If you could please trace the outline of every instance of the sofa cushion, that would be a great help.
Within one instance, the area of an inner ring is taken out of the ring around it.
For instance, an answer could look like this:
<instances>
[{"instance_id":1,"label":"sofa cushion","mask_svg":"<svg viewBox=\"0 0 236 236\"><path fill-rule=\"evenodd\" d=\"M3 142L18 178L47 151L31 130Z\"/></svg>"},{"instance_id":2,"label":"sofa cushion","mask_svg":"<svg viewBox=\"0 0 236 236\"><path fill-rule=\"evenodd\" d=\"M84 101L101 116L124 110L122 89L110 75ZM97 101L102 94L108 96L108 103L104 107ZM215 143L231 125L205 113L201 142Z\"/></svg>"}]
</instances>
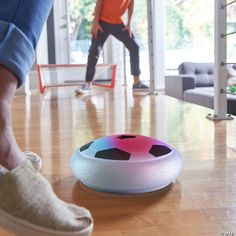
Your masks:
<instances>
[{"instance_id":1,"label":"sofa cushion","mask_svg":"<svg viewBox=\"0 0 236 236\"><path fill-rule=\"evenodd\" d=\"M203 106L213 109L214 107L214 87L198 87L194 89L189 89L184 92L184 96L183 96L185 101L197 104ZM227 113L229 114L236 115L236 95L231 94L227 94Z\"/></svg>"},{"instance_id":2,"label":"sofa cushion","mask_svg":"<svg viewBox=\"0 0 236 236\"><path fill-rule=\"evenodd\" d=\"M183 62L185 63L181 63L178 68L179 72L179 74L185 74L191 75L195 77L195 86L198 87L206 87L213 86L214 81L213 83L214 78L213 77L214 67L213 63L203 63Z\"/></svg>"},{"instance_id":3,"label":"sofa cushion","mask_svg":"<svg viewBox=\"0 0 236 236\"><path fill-rule=\"evenodd\" d=\"M190 89L185 91L184 94L184 99L185 101L197 104L203 106L213 109L214 105L214 87L197 87L194 89Z\"/></svg>"}]
</instances>

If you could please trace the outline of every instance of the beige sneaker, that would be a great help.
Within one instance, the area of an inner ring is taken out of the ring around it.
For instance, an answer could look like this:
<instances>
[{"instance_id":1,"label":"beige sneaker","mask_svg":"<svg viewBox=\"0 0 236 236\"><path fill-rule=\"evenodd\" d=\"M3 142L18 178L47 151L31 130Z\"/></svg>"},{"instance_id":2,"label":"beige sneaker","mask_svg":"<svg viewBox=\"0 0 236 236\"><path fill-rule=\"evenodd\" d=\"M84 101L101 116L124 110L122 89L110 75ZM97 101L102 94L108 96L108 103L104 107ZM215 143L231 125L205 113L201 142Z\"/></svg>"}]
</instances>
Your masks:
<instances>
[{"instance_id":1,"label":"beige sneaker","mask_svg":"<svg viewBox=\"0 0 236 236\"><path fill-rule=\"evenodd\" d=\"M0 226L19 236L87 236L91 235L93 227L93 221L89 211L82 207L66 203L59 199L54 193L51 186L48 182L39 172L35 170L30 162L27 160L15 168L0 176Z\"/></svg>"},{"instance_id":2,"label":"beige sneaker","mask_svg":"<svg viewBox=\"0 0 236 236\"><path fill-rule=\"evenodd\" d=\"M88 94L93 92L92 87L89 85L83 84L85 85L83 85L79 88L75 90L75 93L78 94Z\"/></svg>"}]
</instances>

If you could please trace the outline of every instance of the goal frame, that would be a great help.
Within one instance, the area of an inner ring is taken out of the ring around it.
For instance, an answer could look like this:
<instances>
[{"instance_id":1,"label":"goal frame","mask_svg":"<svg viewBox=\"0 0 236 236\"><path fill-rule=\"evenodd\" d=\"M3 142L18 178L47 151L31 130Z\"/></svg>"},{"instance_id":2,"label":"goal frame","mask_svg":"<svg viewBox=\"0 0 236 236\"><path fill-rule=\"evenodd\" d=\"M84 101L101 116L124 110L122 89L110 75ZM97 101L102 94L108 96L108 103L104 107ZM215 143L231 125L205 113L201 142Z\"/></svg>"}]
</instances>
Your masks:
<instances>
[{"instance_id":1,"label":"goal frame","mask_svg":"<svg viewBox=\"0 0 236 236\"><path fill-rule=\"evenodd\" d=\"M40 93L43 94L46 88L55 87L73 86L77 86L79 84L77 83L65 84L61 84L55 85L57 84L49 85L45 85L43 81L42 69L45 68L66 68L81 67L85 67L88 65L86 64L37 64L36 67L38 76L39 86ZM102 67L107 66L112 68L111 80L111 84L110 85L100 84L95 82L91 83L96 86L102 87L109 88L113 89L115 86L115 82L117 66L116 64L97 64L96 67Z\"/></svg>"}]
</instances>

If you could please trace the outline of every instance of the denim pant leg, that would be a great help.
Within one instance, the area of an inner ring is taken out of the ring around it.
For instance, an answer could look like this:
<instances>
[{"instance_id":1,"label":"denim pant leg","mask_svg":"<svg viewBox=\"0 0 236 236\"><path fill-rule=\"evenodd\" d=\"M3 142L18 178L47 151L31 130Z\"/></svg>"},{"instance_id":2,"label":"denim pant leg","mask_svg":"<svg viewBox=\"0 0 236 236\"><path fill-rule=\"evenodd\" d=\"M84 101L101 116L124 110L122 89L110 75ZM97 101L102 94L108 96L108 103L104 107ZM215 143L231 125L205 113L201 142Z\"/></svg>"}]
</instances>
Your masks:
<instances>
[{"instance_id":1,"label":"denim pant leg","mask_svg":"<svg viewBox=\"0 0 236 236\"><path fill-rule=\"evenodd\" d=\"M128 31L124 31L122 30L125 26L122 24L118 24L120 25L112 25L112 32L111 34L125 45L125 47L129 50L130 54L130 64L131 74L134 76L139 76L141 73L140 66L139 51L139 47L136 41L135 40L134 36L130 37Z\"/></svg>"},{"instance_id":2,"label":"denim pant leg","mask_svg":"<svg viewBox=\"0 0 236 236\"><path fill-rule=\"evenodd\" d=\"M0 64L6 67L16 75L18 79L18 87L23 84L28 73L31 68L34 61L35 55L35 49L44 24L47 18L53 3L53 0L1 0L0 3Z\"/></svg>"},{"instance_id":3,"label":"denim pant leg","mask_svg":"<svg viewBox=\"0 0 236 236\"><path fill-rule=\"evenodd\" d=\"M98 61L99 57L99 55L102 49L105 42L109 35L109 31L104 24L100 24L103 29L103 33L99 32L97 36L97 38L92 37L92 42L89 51L88 59L87 63L86 76L85 75L86 82L90 82L93 80L95 73L96 65Z\"/></svg>"}]
</instances>

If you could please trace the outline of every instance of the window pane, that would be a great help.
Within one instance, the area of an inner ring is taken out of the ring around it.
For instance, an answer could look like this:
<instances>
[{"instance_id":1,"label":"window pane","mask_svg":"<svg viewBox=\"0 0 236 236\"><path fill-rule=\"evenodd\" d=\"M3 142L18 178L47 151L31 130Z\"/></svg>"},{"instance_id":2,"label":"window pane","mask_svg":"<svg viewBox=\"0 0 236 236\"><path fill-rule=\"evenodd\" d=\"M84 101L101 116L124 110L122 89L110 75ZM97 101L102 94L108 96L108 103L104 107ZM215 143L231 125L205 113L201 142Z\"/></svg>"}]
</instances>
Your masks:
<instances>
[{"instance_id":1,"label":"window pane","mask_svg":"<svg viewBox=\"0 0 236 236\"><path fill-rule=\"evenodd\" d=\"M167 71L165 73L169 73L171 69L176 69L178 65L185 61L194 62L214 62L214 0L197 1L199 0L166 0L166 60L165 62Z\"/></svg>"},{"instance_id":2,"label":"window pane","mask_svg":"<svg viewBox=\"0 0 236 236\"><path fill-rule=\"evenodd\" d=\"M95 1L93 0L68 0L70 21L69 23L70 27L70 42L71 58L71 62L74 63L80 64L81 63L87 63L87 60L88 52L91 42L91 26L93 18L93 14L95 6ZM104 60L100 56L99 62L100 64Z\"/></svg>"}]
</instances>

